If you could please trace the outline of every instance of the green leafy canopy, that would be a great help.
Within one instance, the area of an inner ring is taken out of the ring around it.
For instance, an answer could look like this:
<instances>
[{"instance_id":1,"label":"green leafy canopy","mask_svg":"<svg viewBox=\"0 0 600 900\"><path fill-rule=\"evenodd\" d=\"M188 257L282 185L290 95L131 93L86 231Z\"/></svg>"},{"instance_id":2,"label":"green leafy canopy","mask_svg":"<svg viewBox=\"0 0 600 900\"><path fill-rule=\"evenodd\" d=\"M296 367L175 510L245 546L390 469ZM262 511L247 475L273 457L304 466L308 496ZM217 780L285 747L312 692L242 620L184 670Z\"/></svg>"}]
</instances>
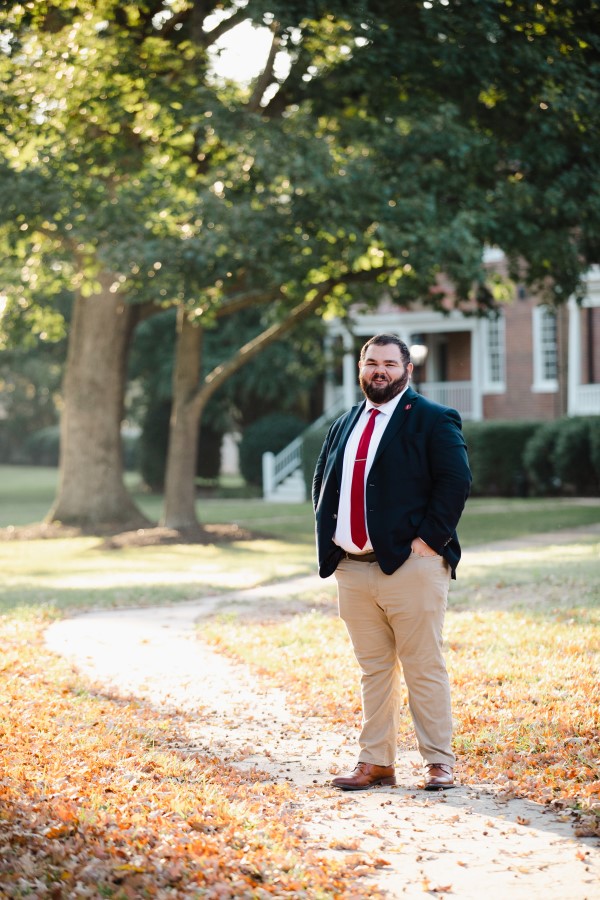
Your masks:
<instances>
[{"instance_id":1,"label":"green leafy canopy","mask_svg":"<svg viewBox=\"0 0 600 900\"><path fill-rule=\"evenodd\" d=\"M600 200L597 187L599 42L593 2L519 0L367 2L148 2L124 5L114 0L43 0L4 6L0 50L0 168L2 265L8 309L50 301L64 289L92 296L103 282L130 302L187 303L208 321L234 298L275 296L282 312L328 278L339 287L329 296L339 312L350 298L375 299L385 285L397 301L440 301L433 288L444 272L462 300L483 280L482 249L486 243L503 247L519 277L552 285L554 298L564 299L577 287L582 270L599 258ZM272 31L272 57L250 84L215 77L210 57L222 36L246 19ZM345 286L357 272L370 275L358 288Z\"/></svg>"}]
</instances>

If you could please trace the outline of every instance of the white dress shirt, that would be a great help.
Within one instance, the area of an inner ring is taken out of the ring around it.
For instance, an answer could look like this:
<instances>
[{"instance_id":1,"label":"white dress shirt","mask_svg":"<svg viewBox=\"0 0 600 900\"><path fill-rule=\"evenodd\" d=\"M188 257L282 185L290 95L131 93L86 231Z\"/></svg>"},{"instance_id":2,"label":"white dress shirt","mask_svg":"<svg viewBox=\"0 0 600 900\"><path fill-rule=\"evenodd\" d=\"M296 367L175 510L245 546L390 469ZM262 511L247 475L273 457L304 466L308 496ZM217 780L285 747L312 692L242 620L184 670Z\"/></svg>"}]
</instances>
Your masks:
<instances>
[{"instance_id":1,"label":"white dress shirt","mask_svg":"<svg viewBox=\"0 0 600 900\"><path fill-rule=\"evenodd\" d=\"M373 550L367 528L367 544L362 548L357 547L351 538L350 511L351 487L354 464L361 435L367 423L372 408L377 409L379 413L375 418L374 430L369 445L365 470L365 487L368 473L371 467L380 441L392 415L406 390L406 387L402 392L389 401L377 406L367 399L365 407L354 428L347 442L344 454L343 469L336 529L333 541L347 552L355 554L367 553Z\"/></svg>"}]
</instances>

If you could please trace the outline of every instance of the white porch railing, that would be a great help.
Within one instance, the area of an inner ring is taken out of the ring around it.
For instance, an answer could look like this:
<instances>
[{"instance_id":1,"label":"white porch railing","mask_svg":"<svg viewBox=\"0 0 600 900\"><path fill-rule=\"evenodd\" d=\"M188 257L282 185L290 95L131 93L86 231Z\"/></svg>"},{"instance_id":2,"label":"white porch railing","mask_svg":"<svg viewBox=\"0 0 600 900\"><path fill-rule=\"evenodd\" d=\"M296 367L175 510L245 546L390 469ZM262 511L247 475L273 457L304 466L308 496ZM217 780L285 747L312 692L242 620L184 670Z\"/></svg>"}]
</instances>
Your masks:
<instances>
[{"instance_id":1,"label":"white porch railing","mask_svg":"<svg viewBox=\"0 0 600 900\"><path fill-rule=\"evenodd\" d=\"M346 407L344 397L340 396L335 403L331 406L300 435L277 454L270 452L263 454L262 462L263 482L263 500L275 500L279 486L302 466L302 449L305 437L310 433L342 413ZM473 419L473 394L471 382L462 381L460 382L427 382L418 386L418 391L431 400L456 409L464 420Z\"/></svg>"},{"instance_id":2,"label":"white porch railing","mask_svg":"<svg viewBox=\"0 0 600 900\"><path fill-rule=\"evenodd\" d=\"M463 420L470 420L474 418L473 390L471 381L457 381L453 382L425 382L419 385L417 389L424 396L433 401L457 410Z\"/></svg>"},{"instance_id":3,"label":"white porch railing","mask_svg":"<svg viewBox=\"0 0 600 900\"><path fill-rule=\"evenodd\" d=\"M263 454L262 462L263 484L263 499L272 500L276 496L277 488L291 475L302 466L302 446L307 435L337 417L344 410L344 399L341 397L331 406L301 434L277 454L270 452Z\"/></svg>"},{"instance_id":4,"label":"white porch railing","mask_svg":"<svg viewBox=\"0 0 600 900\"><path fill-rule=\"evenodd\" d=\"M578 385L575 389L573 395L573 400L568 411L569 415L597 415L600 411L600 384L592 384L588 385Z\"/></svg>"}]
</instances>

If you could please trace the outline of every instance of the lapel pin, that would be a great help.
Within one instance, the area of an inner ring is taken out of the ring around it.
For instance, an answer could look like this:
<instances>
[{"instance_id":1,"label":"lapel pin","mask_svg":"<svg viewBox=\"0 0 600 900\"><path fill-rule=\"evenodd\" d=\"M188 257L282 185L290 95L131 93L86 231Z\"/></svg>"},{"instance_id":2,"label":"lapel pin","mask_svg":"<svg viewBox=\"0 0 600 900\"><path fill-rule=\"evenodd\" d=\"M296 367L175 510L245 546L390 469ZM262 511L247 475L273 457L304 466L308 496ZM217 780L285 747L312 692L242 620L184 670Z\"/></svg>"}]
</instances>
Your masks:
<instances>
[{"instance_id":1,"label":"lapel pin","mask_svg":"<svg viewBox=\"0 0 600 900\"><path fill-rule=\"evenodd\" d=\"M410 410L412 408L412 404L408 404L403 408L406 410Z\"/></svg>"}]
</instances>

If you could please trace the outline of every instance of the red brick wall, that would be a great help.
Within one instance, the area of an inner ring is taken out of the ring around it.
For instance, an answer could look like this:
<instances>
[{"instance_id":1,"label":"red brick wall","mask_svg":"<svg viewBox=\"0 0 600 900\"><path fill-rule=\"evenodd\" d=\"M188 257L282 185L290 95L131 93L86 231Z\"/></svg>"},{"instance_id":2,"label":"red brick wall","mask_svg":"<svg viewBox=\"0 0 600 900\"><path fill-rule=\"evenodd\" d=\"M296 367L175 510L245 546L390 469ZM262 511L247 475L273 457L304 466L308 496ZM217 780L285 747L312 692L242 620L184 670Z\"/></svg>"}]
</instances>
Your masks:
<instances>
[{"instance_id":1,"label":"red brick wall","mask_svg":"<svg viewBox=\"0 0 600 900\"><path fill-rule=\"evenodd\" d=\"M512 303L504 307L505 317L505 381L506 391L502 394L489 394L483 396L483 414L485 419L540 420L552 419L559 415L559 405L557 392L541 393L532 391L534 376L533 353L533 310L537 304L534 298L520 299L516 296Z\"/></svg>"},{"instance_id":2,"label":"red brick wall","mask_svg":"<svg viewBox=\"0 0 600 900\"><path fill-rule=\"evenodd\" d=\"M471 336L470 332L450 332L448 335L448 370L447 377L449 381L470 381L471 377Z\"/></svg>"}]
</instances>

